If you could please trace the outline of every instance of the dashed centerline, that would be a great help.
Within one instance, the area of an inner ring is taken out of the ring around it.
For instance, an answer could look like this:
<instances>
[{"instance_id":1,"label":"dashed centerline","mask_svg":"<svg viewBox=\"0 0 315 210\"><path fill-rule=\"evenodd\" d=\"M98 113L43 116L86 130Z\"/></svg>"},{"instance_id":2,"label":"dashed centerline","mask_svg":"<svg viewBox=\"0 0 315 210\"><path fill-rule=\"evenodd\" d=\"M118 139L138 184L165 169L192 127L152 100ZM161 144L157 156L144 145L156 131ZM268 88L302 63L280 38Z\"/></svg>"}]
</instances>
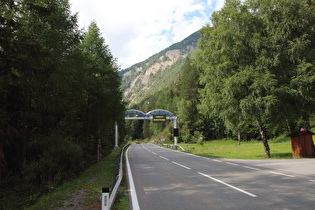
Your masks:
<instances>
[{"instance_id":1,"label":"dashed centerline","mask_svg":"<svg viewBox=\"0 0 315 210\"><path fill-rule=\"evenodd\" d=\"M281 173L277 172L269 171L269 173L276 174L276 175L280 175L290 177L295 177L295 176Z\"/></svg>"},{"instance_id":2,"label":"dashed centerline","mask_svg":"<svg viewBox=\"0 0 315 210\"><path fill-rule=\"evenodd\" d=\"M238 191L248 195L252 197L257 197L256 195L248 192L239 188L224 182L220 180L210 176L201 172L196 172L199 174L212 180L222 184ZM174 164L179 166L188 170L191 170L191 168L181 164L174 161L171 161ZM239 164L228 162L225 163L236 166L240 165ZM168 158L164 157L159 155L160 158L166 160L166 161L170 161ZM145 149L149 151L153 154L157 155L156 153L144 147ZM223 161L215 159L213 159L213 161L218 162L223 162ZM260 170L255 168L250 167L246 167L255 170Z\"/></svg>"},{"instance_id":3,"label":"dashed centerline","mask_svg":"<svg viewBox=\"0 0 315 210\"><path fill-rule=\"evenodd\" d=\"M254 170L258 170L256 171L260 170L262 169L260 169L248 166L244 166L242 167Z\"/></svg>"},{"instance_id":4,"label":"dashed centerline","mask_svg":"<svg viewBox=\"0 0 315 210\"><path fill-rule=\"evenodd\" d=\"M238 166L238 164L229 162L226 162L226 164L233 165L234 166Z\"/></svg>"},{"instance_id":5,"label":"dashed centerline","mask_svg":"<svg viewBox=\"0 0 315 210\"><path fill-rule=\"evenodd\" d=\"M177 165L186 169L190 170L192 169L188 167L173 161L171 162Z\"/></svg>"},{"instance_id":6,"label":"dashed centerline","mask_svg":"<svg viewBox=\"0 0 315 210\"><path fill-rule=\"evenodd\" d=\"M199 174L210 179L212 179L212 180L227 186L238 191L248 195L252 197L257 197L257 195L253 194L239 188L224 182L220 180L210 176L201 172L196 172Z\"/></svg>"},{"instance_id":7,"label":"dashed centerline","mask_svg":"<svg viewBox=\"0 0 315 210\"><path fill-rule=\"evenodd\" d=\"M204 174L200 172L197 173L213 180L230 187L234 189L249 195L253 197L257 197L257 196L241 189L233 186L222 181L205 174ZM290 177L295 177L295 176L287 174L271 171L269 171L269 173L283 176ZM221 160L215 159L211 159L212 161L217 162L224 162L227 164L235 166L239 166L239 164L234 163L230 162L226 162ZM174 164L186 169L191 170L191 168L181 164L174 161L170 161ZM258 171L261 170L261 169L253 167L247 166L242 166L245 168ZM159 155L158 154L149 149L142 145L143 148L155 155ZM169 161L171 160L167 158L162 156L158 156L161 158L167 161ZM187 155L199 157L199 156L193 154L189 154L185 153ZM202 158L210 160L210 159L206 157L202 157ZM315 182L315 180L311 179L310 182Z\"/></svg>"},{"instance_id":8,"label":"dashed centerline","mask_svg":"<svg viewBox=\"0 0 315 210\"><path fill-rule=\"evenodd\" d=\"M170 160L162 156L158 156L161 158L167 161L168 161Z\"/></svg>"}]
</instances>

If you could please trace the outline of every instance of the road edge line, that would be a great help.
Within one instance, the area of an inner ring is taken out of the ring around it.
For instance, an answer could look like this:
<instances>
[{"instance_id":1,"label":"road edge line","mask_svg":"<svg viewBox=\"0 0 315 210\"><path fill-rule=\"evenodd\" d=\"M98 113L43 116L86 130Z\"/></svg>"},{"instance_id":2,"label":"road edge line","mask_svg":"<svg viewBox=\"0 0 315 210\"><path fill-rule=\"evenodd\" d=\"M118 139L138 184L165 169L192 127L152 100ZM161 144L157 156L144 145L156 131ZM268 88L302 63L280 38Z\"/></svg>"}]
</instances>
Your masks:
<instances>
[{"instance_id":1,"label":"road edge line","mask_svg":"<svg viewBox=\"0 0 315 210\"><path fill-rule=\"evenodd\" d=\"M127 149L126 154L126 159L127 171L129 183L129 186L131 195L132 209L135 210L140 210L140 209L137 196L135 187L132 174L129 162L128 153L129 149L131 146Z\"/></svg>"}]
</instances>

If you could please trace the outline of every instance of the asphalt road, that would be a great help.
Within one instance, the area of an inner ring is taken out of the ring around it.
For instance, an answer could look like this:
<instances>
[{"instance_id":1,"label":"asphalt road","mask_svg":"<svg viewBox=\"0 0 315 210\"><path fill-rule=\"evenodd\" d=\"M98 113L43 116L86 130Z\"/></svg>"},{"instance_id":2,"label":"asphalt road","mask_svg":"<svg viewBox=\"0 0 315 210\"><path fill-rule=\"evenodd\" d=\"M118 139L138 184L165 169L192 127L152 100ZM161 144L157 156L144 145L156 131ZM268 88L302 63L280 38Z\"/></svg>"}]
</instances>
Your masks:
<instances>
[{"instance_id":1,"label":"asphalt road","mask_svg":"<svg viewBox=\"0 0 315 210\"><path fill-rule=\"evenodd\" d=\"M127 151L127 166L130 171L128 172L132 204L131 209L153 210L158 209L169 210L234 209L279 209L283 210L296 209L315 209L315 175L296 173L277 169L277 165L274 161L271 168L268 165L249 161L219 159L202 157L159 147L152 144L134 144ZM314 164L311 168L315 168Z\"/></svg>"}]
</instances>

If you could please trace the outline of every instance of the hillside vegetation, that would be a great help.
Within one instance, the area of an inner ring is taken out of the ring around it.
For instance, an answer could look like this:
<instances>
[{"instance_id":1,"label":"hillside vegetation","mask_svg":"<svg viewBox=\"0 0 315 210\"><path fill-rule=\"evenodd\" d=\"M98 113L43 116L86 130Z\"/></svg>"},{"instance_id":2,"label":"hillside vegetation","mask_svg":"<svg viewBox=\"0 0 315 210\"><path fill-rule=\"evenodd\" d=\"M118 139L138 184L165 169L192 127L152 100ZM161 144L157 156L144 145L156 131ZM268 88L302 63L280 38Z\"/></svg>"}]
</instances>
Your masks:
<instances>
[{"instance_id":1,"label":"hillside vegetation","mask_svg":"<svg viewBox=\"0 0 315 210\"><path fill-rule=\"evenodd\" d=\"M212 25L205 26L198 32L201 36L196 52L187 57L183 58L182 65L178 65L178 74L172 74L166 70L161 72L168 77L169 84L162 87L150 80L145 79L146 72L144 67L147 61L135 66L132 71L135 79L125 86L125 97L131 101L130 108L135 108L145 112L155 109L167 109L178 116L177 125L180 129L180 141L189 142L198 142L200 134L204 136L203 141L226 138L236 139L240 142L255 139L262 141L263 145L261 152L267 157L272 157L272 152L269 146L268 139L284 134L288 134L301 128L309 130L314 126L315 102L315 2L307 0L298 1L286 0L248 1L227 0L221 10L212 14L211 19ZM172 122L161 124L145 121L127 121L127 127L130 132L128 138L153 138L158 139L162 133L171 140ZM155 76L155 81L164 76L157 77L157 71L151 70L150 74ZM150 66L160 65L159 55L154 63L150 63ZM128 78L128 70L123 77ZM131 93L132 88L137 91Z\"/></svg>"},{"instance_id":2,"label":"hillside vegetation","mask_svg":"<svg viewBox=\"0 0 315 210\"><path fill-rule=\"evenodd\" d=\"M140 63L134 65L127 69L121 71L120 74L122 77L122 87L124 91L124 98L131 104L136 104L148 96L152 95L170 85L178 75L181 71L184 61L196 48L198 40L200 36L197 32L191 35L182 41L178 43L174 44L162 51L152 56L146 60Z\"/></svg>"}]
</instances>

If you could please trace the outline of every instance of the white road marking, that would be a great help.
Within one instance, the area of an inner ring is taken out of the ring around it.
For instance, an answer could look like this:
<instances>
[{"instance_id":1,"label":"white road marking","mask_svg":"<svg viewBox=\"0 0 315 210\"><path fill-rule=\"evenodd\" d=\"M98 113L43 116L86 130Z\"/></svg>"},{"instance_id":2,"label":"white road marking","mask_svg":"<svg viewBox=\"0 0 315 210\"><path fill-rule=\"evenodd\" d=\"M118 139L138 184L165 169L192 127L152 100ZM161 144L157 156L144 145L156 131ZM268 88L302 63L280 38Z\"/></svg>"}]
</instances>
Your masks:
<instances>
[{"instance_id":1,"label":"white road marking","mask_svg":"<svg viewBox=\"0 0 315 210\"><path fill-rule=\"evenodd\" d=\"M175 150L175 152L176 152L187 155L197 157L199 157L197 158L201 157L201 156L189 153L187 153L180 151Z\"/></svg>"},{"instance_id":2,"label":"white road marking","mask_svg":"<svg viewBox=\"0 0 315 210\"><path fill-rule=\"evenodd\" d=\"M295 177L295 176L281 173L277 172L269 171L269 173L276 174L276 175L280 175L290 177Z\"/></svg>"},{"instance_id":3,"label":"white road marking","mask_svg":"<svg viewBox=\"0 0 315 210\"><path fill-rule=\"evenodd\" d=\"M151 150L152 154L157 155L157 153L156 153L152 151Z\"/></svg>"},{"instance_id":4,"label":"white road marking","mask_svg":"<svg viewBox=\"0 0 315 210\"><path fill-rule=\"evenodd\" d=\"M229 162L226 162L227 164L235 166L238 166L238 164Z\"/></svg>"},{"instance_id":5,"label":"white road marking","mask_svg":"<svg viewBox=\"0 0 315 210\"><path fill-rule=\"evenodd\" d=\"M190 170L192 169L188 167L173 161L171 162L177 165L186 169Z\"/></svg>"},{"instance_id":6,"label":"white road marking","mask_svg":"<svg viewBox=\"0 0 315 210\"><path fill-rule=\"evenodd\" d=\"M244 166L242 167L254 170L258 170L256 171L260 170L260 169L248 166Z\"/></svg>"},{"instance_id":7,"label":"white road marking","mask_svg":"<svg viewBox=\"0 0 315 210\"><path fill-rule=\"evenodd\" d=\"M126 159L127 169L128 177L130 188L131 197L132 205L132 209L135 210L140 210L140 209L139 205L136 191L131 170L128 157L128 152L131 147L129 147L126 152Z\"/></svg>"},{"instance_id":8,"label":"white road marking","mask_svg":"<svg viewBox=\"0 0 315 210\"><path fill-rule=\"evenodd\" d=\"M168 161L170 160L162 156L158 156L161 158L167 161Z\"/></svg>"},{"instance_id":9,"label":"white road marking","mask_svg":"<svg viewBox=\"0 0 315 210\"><path fill-rule=\"evenodd\" d=\"M221 160L214 159L211 161L219 162L223 162Z\"/></svg>"},{"instance_id":10,"label":"white road marking","mask_svg":"<svg viewBox=\"0 0 315 210\"><path fill-rule=\"evenodd\" d=\"M150 152L152 151L147 148L142 144L141 145L142 147L148 151Z\"/></svg>"},{"instance_id":11,"label":"white road marking","mask_svg":"<svg viewBox=\"0 0 315 210\"><path fill-rule=\"evenodd\" d=\"M315 180L311 180L313 179L310 180L308 181L315 182Z\"/></svg>"},{"instance_id":12,"label":"white road marking","mask_svg":"<svg viewBox=\"0 0 315 210\"><path fill-rule=\"evenodd\" d=\"M248 195L252 197L257 197L257 195L255 195L246 191L241 189L229 184L224 182L220 180L215 178L203 173L199 172L197 173L199 174L213 180L229 187L243 193Z\"/></svg>"}]
</instances>

